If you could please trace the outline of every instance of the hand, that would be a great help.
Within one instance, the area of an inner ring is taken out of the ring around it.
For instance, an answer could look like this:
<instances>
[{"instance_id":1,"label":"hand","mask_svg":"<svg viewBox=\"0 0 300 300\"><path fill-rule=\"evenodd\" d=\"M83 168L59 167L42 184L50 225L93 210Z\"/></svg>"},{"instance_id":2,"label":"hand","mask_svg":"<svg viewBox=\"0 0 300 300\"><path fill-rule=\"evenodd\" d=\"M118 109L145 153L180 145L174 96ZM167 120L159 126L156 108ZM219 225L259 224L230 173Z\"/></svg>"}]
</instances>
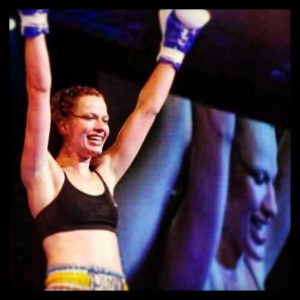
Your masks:
<instances>
[{"instance_id":1,"label":"hand","mask_svg":"<svg viewBox=\"0 0 300 300\"><path fill-rule=\"evenodd\" d=\"M162 31L162 42L160 51L158 55L158 61L161 62L171 63L177 71L179 70L186 53L188 53L200 31L207 23L210 19L210 13L206 10L182 10L160 10L159 15L161 31Z\"/></svg>"},{"instance_id":2,"label":"hand","mask_svg":"<svg viewBox=\"0 0 300 300\"><path fill-rule=\"evenodd\" d=\"M18 11L20 16L21 22L21 33L24 37L31 38L35 37L41 34L45 34L49 33L48 16L48 9L21 9L19 10Z\"/></svg>"}]
</instances>

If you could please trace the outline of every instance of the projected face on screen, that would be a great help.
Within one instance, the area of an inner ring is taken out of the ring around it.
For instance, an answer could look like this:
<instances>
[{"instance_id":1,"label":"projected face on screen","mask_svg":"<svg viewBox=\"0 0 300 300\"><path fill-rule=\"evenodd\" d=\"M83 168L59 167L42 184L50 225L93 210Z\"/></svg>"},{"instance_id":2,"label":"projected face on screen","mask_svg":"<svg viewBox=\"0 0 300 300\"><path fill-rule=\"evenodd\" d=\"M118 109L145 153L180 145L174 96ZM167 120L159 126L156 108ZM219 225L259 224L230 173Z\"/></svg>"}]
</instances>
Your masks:
<instances>
[{"instance_id":1,"label":"projected face on screen","mask_svg":"<svg viewBox=\"0 0 300 300\"><path fill-rule=\"evenodd\" d=\"M226 221L231 233L240 249L244 251L251 257L258 260L263 259L265 247L268 237L268 230L270 225L277 214L278 208L276 200L275 186L275 181L277 174L277 145L275 127L270 124L245 118L237 118L236 129L236 133L233 145L231 158L230 187L228 196Z\"/></svg>"}]
</instances>

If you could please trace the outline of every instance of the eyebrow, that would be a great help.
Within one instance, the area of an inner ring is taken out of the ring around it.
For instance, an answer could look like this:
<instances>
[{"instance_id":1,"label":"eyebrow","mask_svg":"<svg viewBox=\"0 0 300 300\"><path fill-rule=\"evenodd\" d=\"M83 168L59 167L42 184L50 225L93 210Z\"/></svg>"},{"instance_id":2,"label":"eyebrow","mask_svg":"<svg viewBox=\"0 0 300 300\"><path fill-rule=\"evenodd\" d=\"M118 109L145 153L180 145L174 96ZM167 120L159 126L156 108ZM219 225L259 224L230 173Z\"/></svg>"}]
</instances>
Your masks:
<instances>
[{"instance_id":1,"label":"eyebrow","mask_svg":"<svg viewBox=\"0 0 300 300\"><path fill-rule=\"evenodd\" d=\"M243 159L241 154L239 152L238 156L238 160L241 165L246 172L252 177L255 178L259 175L262 174L263 176L263 181L267 183L271 181L271 176L268 171L258 167L252 167L248 165L244 159ZM274 176L272 183L275 183L276 177L278 176Z\"/></svg>"},{"instance_id":2,"label":"eyebrow","mask_svg":"<svg viewBox=\"0 0 300 300\"><path fill-rule=\"evenodd\" d=\"M70 110L70 114L75 117L80 118L82 118L88 115L90 115L97 118L99 117L97 114L88 112L86 113L81 114L83 115L78 115L74 113L71 111ZM103 117L102 115L102 118L109 119L109 116L108 115L104 115Z\"/></svg>"}]
</instances>

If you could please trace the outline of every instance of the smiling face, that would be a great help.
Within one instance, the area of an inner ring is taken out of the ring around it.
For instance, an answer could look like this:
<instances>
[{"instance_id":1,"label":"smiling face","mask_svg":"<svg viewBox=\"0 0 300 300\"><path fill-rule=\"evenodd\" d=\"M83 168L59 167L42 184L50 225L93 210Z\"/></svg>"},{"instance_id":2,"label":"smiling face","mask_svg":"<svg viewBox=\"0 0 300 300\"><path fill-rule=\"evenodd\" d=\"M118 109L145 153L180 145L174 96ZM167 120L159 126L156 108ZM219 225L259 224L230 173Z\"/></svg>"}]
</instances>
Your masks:
<instances>
[{"instance_id":1,"label":"smiling face","mask_svg":"<svg viewBox=\"0 0 300 300\"><path fill-rule=\"evenodd\" d=\"M242 126L243 130L237 137L232 156L229 196L226 219L225 221L230 233L231 237L240 253L242 252L256 260L263 260L265 253L265 245L267 240L269 224L277 213L277 207L273 183L277 172L277 146L275 132L274 128L265 123L249 120L242 120Z\"/></svg>"},{"instance_id":2,"label":"smiling face","mask_svg":"<svg viewBox=\"0 0 300 300\"><path fill-rule=\"evenodd\" d=\"M108 121L109 119L106 105L102 97L91 95L87 95L78 97L68 117L62 119L59 123L58 129L64 138L64 147L68 149L69 152L74 152L78 153L80 157L86 158L98 155L102 152L104 144L109 134L109 128Z\"/></svg>"}]
</instances>

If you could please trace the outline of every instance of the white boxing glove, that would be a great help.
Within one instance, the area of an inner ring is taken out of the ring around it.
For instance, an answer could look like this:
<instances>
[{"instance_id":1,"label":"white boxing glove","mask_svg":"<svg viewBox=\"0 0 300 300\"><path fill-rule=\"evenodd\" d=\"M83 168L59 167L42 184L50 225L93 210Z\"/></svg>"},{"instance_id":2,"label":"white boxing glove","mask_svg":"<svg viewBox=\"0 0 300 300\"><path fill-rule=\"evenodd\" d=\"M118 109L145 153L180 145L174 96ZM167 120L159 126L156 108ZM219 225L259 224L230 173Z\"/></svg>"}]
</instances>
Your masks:
<instances>
[{"instance_id":1,"label":"white boxing glove","mask_svg":"<svg viewBox=\"0 0 300 300\"><path fill-rule=\"evenodd\" d=\"M160 62L164 62L172 64L175 69L179 70L186 53L190 50L196 38L203 27L207 24L210 19L210 13L206 10L191 10L180 9L176 10L159 10L159 18L162 35L162 41L160 50L157 59Z\"/></svg>"}]
</instances>

